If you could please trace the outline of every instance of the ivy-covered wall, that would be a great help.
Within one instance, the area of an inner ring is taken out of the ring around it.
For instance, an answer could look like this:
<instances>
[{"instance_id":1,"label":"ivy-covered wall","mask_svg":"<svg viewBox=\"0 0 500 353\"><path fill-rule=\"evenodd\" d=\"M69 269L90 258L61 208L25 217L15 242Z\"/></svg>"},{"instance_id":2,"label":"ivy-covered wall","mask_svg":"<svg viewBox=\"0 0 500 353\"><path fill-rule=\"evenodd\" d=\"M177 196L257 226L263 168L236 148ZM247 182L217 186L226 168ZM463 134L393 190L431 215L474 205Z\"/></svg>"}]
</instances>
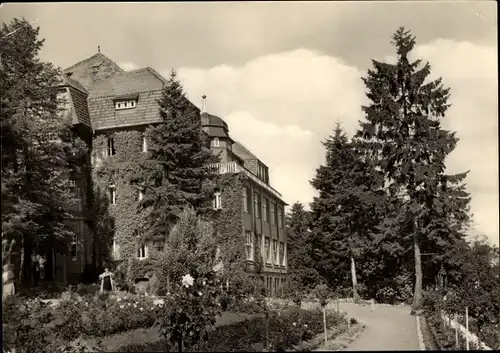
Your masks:
<instances>
[{"instance_id":1,"label":"ivy-covered wall","mask_svg":"<svg viewBox=\"0 0 500 353\"><path fill-rule=\"evenodd\" d=\"M226 174L221 176L219 183L219 190L221 193L221 209L215 212L215 226L217 233L225 268L229 268L233 270L246 270L247 264L245 253L245 238L242 217L243 206L242 202L241 193L243 182L246 176L238 174Z\"/></svg>"},{"instance_id":2,"label":"ivy-covered wall","mask_svg":"<svg viewBox=\"0 0 500 353\"><path fill-rule=\"evenodd\" d=\"M143 219L137 207L138 188L130 183L131 177L137 169L141 159L145 158L145 153L142 152L142 139L144 129L136 128L125 130L117 130L99 134L94 137L93 145L94 149L93 156L94 160L93 179L95 186L103 196L108 194L109 185L114 185L116 194L116 203L108 206L108 213L114 225L113 231L115 242L121 259L136 258L138 246L137 230ZM111 156L106 156L109 137L112 137L116 154Z\"/></svg>"}]
</instances>

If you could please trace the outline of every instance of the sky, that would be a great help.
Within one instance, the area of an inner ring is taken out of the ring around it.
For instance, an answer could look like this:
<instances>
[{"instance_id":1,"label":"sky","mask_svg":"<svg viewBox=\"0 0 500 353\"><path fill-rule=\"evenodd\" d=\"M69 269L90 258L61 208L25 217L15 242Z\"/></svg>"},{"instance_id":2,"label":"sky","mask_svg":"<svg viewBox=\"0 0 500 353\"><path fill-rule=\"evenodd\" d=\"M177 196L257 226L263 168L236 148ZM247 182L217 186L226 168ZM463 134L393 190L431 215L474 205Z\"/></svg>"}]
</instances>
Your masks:
<instances>
[{"instance_id":1,"label":"sky","mask_svg":"<svg viewBox=\"0 0 500 353\"><path fill-rule=\"evenodd\" d=\"M360 107L366 102L364 85L361 80L371 66L371 59L393 61L396 54L391 44L391 36L400 25L412 30L418 41L413 56L431 62L432 78L442 77L445 85L451 87L451 107L442 123L445 128L455 131L460 140L456 149L447 159L447 171L453 173L470 170L467 180L467 187L472 196L471 210L474 215L474 228L498 246L499 240L497 19L496 1L347 2L283 2L238 2L117 4L93 3L2 4L0 15L1 21L8 21L14 17L23 17L41 27L40 34L46 41L41 54L42 59L64 68L95 54L99 45L102 53L127 70L150 66L167 77L172 68L176 69L190 99L201 106L201 95L207 95L207 111L222 117L229 125L231 136L245 145L269 167L272 186L280 191L289 205L298 200L307 206L316 194L309 182L324 159L325 152L321 143L332 131L336 122L340 120L351 137L363 116Z\"/></svg>"}]
</instances>

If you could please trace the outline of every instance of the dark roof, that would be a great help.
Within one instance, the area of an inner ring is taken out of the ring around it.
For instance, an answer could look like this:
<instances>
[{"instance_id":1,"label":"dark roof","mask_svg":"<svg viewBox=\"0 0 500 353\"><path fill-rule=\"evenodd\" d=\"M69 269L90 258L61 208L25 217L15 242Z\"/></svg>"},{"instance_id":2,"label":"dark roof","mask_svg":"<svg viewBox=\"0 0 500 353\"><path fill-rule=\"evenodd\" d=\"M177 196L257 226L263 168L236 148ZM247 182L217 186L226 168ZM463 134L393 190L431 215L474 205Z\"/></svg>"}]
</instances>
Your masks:
<instances>
[{"instance_id":1,"label":"dark roof","mask_svg":"<svg viewBox=\"0 0 500 353\"><path fill-rule=\"evenodd\" d=\"M61 75L61 83L60 87L67 88L69 109L69 113L71 117L73 124L83 124L90 127L91 123L87 103L87 98L88 94L86 89L78 82L74 80L66 75Z\"/></svg>"},{"instance_id":2,"label":"dark roof","mask_svg":"<svg viewBox=\"0 0 500 353\"><path fill-rule=\"evenodd\" d=\"M149 67L141 69L127 72L110 77L104 81L96 82L90 91L90 94L89 98L106 97L117 97L146 92L162 90L167 81L153 69Z\"/></svg>"},{"instance_id":3,"label":"dark roof","mask_svg":"<svg viewBox=\"0 0 500 353\"><path fill-rule=\"evenodd\" d=\"M92 87L97 82L107 79L117 74L126 72L114 62L101 53L96 53L96 54L69 67L64 70L64 73L72 73L71 78L77 81L90 92Z\"/></svg>"},{"instance_id":4,"label":"dark roof","mask_svg":"<svg viewBox=\"0 0 500 353\"><path fill-rule=\"evenodd\" d=\"M229 131L227 123L223 119L219 117L205 112L201 114L202 126L210 137L224 138L228 139L232 141L231 137L229 135Z\"/></svg>"},{"instance_id":5,"label":"dark roof","mask_svg":"<svg viewBox=\"0 0 500 353\"><path fill-rule=\"evenodd\" d=\"M204 126L208 126L221 127L227 130L228 130L228 126L226 122L221 118L219 117L205 112L201 114L202 118L202 125Z\"/></svg>"},{"instance_id":6,"label":"dark roof","mask_svg":"<svg viewBox=\"0 0 500 353\"><path fill-rule=\"evenodd\" d=\"M228 134L223 128L219 127L209 127L207 133L209 137L216 138L214 137L221 138L230 138Z\"/></svg>"},{"instance_id":7,"label":"dark roof","mask_svg":"<svg viewBox=\"0 0 500 353\"><path fill-rule=\"evenodd\" d=\"M66 86L72 87L77 90L85 94L86 95L88 95L88 91L77 81L66 75L62 75L62 84L63 86L68 85Z\"/></svg>"},{"instance_id":8,"label":"dark roof","mask_svg":"<svg viewBox=\"0 0 500 353\"><path fill-rule=\"evenodd\" d=\"M87 95L83 92L76 89L72 86L70 86L69 89L72 104L73 108L73 124L81 123L90 127L91 123L87 102Z\"/></svg>"},{"instance_id":9,"label":"dark roof","mask_svg":"<svg viewBox=\"0 0 500 353\"><path fill-rule=\"evenodd\" d=\"M159 111L157 100L161 98L162 93L160 89L155 91L143 92L139 94L136 108L120 110L115 110L114 101L114 97L103 97L88 99L88 105L93 129L95 130L146 124L161 122L162 120Z\"/></svg>"},{"instance_id":10,"label":"dark roof","mask_svg":"<svg viewBox=\"0 0 500 353\"><path fill-rule=\"evenodd\" d=\"M232 147L233 152L242 159L245 160L258 160L258 158L239 142L235 141Z\"/></svg>"}]
</instances>

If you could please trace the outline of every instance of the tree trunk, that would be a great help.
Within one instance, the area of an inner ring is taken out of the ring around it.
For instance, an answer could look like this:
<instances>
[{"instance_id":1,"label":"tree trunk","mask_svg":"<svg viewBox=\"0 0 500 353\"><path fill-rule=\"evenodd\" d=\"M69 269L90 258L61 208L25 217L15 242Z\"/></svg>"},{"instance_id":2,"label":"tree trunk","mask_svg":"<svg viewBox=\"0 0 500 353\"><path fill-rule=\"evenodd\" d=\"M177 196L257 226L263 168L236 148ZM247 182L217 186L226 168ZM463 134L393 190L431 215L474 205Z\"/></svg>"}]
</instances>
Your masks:
<instances>
[{"instance_id":1,"label":"tree trunk","mask_svg":"<svg viewBox=\"0 0 500 353\"><path fill-rule=\"evenodd\" d=\"M356 272L355 261L353 256L351 256L351 275L352 279L353 295L353 299L355 303L358 302L359 298L357 290L357 281Z\"/></svg>"},{"instance_id":2,"label":"tree trunk","mask_svg":"<svg viewBox=\"0 0 500 353\"><path fill-rule=\"evenodd\" d=\"M168 274L167 277L167 294L170 294L171 293L170 282L170 274Z\"/></svg>"},{"instance_id":3,"label":"tree trunk","mask_svg":"<svg viewBox=\"0 0 500 353\"><path fill-rule=\"evenodd\" d=\"M415 281L413 302L412 309L412 314L419 310L421 306L422 296L422 269L421 260L420 243L418 233L417 222L418 221L414 220L413 227L414 254L415 260Z\"/></svg>"},{"instance_id":4,"label":"tree trunk","mask_svg":"<svg viewBox=\"0 0 500 353\"><path fill-rule=\"evenodd\" d=\"M32 273L32 267L31 258L33 250L32 242L28 240L27 236L23 236L22 253L22 258L21 263L22 261L21 269L22 275L21 279L22 281L23 287L27 288L31 287Z\"/></svg>"}]
</instances>

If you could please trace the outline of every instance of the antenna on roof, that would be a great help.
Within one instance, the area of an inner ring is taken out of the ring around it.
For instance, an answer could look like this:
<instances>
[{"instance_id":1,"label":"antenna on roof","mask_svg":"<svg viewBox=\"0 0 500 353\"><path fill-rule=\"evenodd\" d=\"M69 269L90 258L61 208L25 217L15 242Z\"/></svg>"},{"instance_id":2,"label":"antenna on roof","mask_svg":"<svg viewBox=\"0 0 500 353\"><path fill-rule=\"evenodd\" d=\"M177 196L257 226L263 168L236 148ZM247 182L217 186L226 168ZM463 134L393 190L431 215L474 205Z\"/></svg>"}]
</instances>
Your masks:
<instances>
[{"instance_id":1,"label":"antenna on roof","mask_svg":"<svg viewBox=\"0 0 500 353\"><path fill-rule=\"evenodd\" d=\"M100 45L98 45L98 53L100 53Z\"/></svg>"},{"instance_id":2,"label":"antenna on roof","mask_svg":"<svg viewBox=\"0 0 500 353\"><path fill-rule=\"evenodd\" d=\"M205 95L203 95L202 98L202 113L205 113L206 111L206 100L207 96Z\"/></svg>"}]
</instances>

